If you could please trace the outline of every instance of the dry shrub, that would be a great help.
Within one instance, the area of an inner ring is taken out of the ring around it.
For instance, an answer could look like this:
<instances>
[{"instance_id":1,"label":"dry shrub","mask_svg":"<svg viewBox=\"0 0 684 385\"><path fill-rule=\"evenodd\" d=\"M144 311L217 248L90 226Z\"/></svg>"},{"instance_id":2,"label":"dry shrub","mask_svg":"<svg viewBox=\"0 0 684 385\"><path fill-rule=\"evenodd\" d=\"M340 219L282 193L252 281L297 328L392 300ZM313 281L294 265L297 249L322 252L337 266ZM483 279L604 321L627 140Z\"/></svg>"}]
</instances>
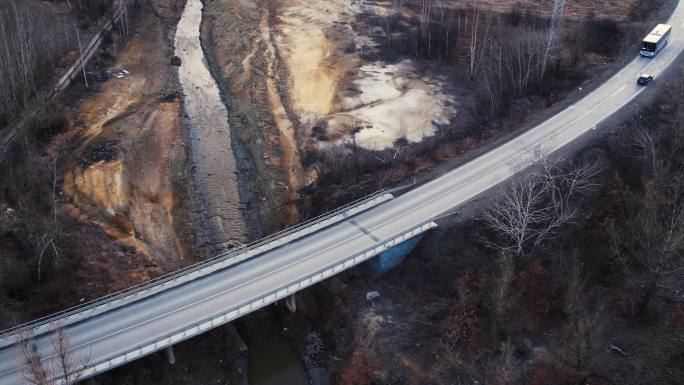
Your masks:
<instances>
[{"instance_id":1,"label":"dry shrub","mask_svg":"<svg viewBox=\"0 0 684 385\"><path fill-rule=\"evenodd\" d=\"M456 303L452 310L448 320L447 331L449 339L454 343L468 350L475 345L482 328L482 320L478 310L480 302L480 293L482 282L470 273L467 273L456 281Z\"/></svg>"},{"instance_id":2,"label":"dry shrub","mask_svg":"<svg viewBox=\"0 0 684 385\"><path fill-rule=\"evenodd\" d=\"M679 330L681 326L681 324L684 318L684 311L683 313L681 309L677 309L672 312L671 317L671 326L673 330L675 332Z\"/></svg>"},{"instance_id":3,"label":"dry shrub","mask_svg":"<svg viewBox=\"0 0 684 385\"><path fill-rule=\"evenodd\" d=\"M535 261L527 272L525 276L526 279L524 289L525 297L529 298L534 305L534 311L541 316L547 316L553 311L553 299L551 296L551 284L550 275L546 268L539 262Z\"/></svg>"},{"instance_id":4,"label":"dry shrub","mask_svg":"<svg viewBox=\"0 0 684 385\"><path fill-rule=\"evenodd\" d=\"M569 385L574 383L574 379L570 370L566 368L539 368L534 373L529 381L529 385Z\"/></svg>"},{"instance_id":5,"label":"dry shrub","mask_svg":"<svg viewBox=\"0 0 684 385\"><path fill-rule=\"evenodd\" d=\"M106 14L110 8L111 10L112 0L76 0L75 5L72 9L74 13L83 26L87 26L93 23Z\"/></svg>"},{"instance_id":6,"label":"dry shrub","mask_svg":"<svg viewBox=\"0 0 684 385\"><path fill-rule=\"evenodd\" d=\"M354 351L351 356L346 367L340 377L339 385L361 385L373 383L376 374L379 369L379 365L374 362L370 359L371 353L367 348L361 348Z\"/></svg>"},{"instance_id":7,"label":"dry shrub","mask_svg":"<svg viewBox=\"0 0 684 385\"><path fill-rule=\"evenodd\" d=\"M633 316L636 311L636 302L630 295L626 295L620 297L617 302L618 313L623 317L627 318Z\"/></svg>"}]
</instances>

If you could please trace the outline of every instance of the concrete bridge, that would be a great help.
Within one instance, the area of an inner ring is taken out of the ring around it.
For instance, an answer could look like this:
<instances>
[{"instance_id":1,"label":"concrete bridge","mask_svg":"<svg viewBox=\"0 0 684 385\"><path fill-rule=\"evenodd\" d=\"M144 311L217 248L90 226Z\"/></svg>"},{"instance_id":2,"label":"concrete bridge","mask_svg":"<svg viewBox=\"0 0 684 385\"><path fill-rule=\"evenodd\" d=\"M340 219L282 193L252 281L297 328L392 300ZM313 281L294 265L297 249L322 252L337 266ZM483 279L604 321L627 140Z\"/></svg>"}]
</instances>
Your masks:
<instances>
[{"instance_id":1,"label":"concrete bridge","mask_svg":"<svg viewBox=\"0 0 684 385\"><path fill-rule=\"evenodd\" d=\"M381 192L238 250L228 252L203 263L124 291L34 322L5 331L0 336L0 385L14 385L24 383L19 336L30 334L45 361L55 354L51 341L59 329L68 337L71 355L76 363L88 359L85 365L75 368L83 378L103 372L207 331L276 301L286 299L298 291L388 251L423 234L435 226L434 219L456 208L522 170L530 163L526 154L549 155L597 126L606 118L627 105L645 90L636 85L637 74L646 71L658 77L672 64L683 48L684 12L679 4L672 17L673 33L669 47L655 59L637 57L595 90L545 122L493 150L430 182L395 197L393 191Z\"/></svg>"}]
</instances>

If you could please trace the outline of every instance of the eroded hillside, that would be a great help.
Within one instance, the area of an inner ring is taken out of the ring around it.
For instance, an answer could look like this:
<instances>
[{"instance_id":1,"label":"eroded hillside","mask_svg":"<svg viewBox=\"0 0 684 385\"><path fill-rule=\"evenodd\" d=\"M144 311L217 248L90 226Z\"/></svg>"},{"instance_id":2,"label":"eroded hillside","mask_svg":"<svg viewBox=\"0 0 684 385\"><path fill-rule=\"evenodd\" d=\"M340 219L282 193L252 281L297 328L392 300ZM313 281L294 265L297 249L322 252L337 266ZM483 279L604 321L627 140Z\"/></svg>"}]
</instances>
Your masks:
<instances>
[{"instance_id":1,"label":"eroded hillside","mask_svg":"<svg viewBox=\"0 0 684 385\"><path fill-rule=\"evenodd\" d=\"M100 90L82 100L72 119L71 140L80 144L70 154L70 169L65 176L64 190L72 199L72 203L83 219L96 222L120 241L135 248L152 262L175 267L187 251L175 225L177 213L174 209L187 194L183 187L187 149L184 144L181 131L181 101L177 95L176 81L168 57L168 44L162 24L151 14L147 14L130 42L111 69L118 74L102 84Z\"/></svg>"}]
</instances>

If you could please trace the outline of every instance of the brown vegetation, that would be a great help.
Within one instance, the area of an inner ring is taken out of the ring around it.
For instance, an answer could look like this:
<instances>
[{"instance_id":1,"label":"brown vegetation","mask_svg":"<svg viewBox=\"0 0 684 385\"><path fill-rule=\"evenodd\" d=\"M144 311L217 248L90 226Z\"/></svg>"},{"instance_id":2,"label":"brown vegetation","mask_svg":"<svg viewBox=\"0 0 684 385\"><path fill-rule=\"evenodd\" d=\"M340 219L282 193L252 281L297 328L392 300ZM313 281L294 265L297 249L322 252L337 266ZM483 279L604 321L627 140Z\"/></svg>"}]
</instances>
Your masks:
<instances>
[{"instance_id":1,"label":"brown vegetation","mask_svg":"<svg viewBox=\"0 0 684 385\"><path fill-rule=\"evenodd\" d=\"M400 357L412 355L424 370L435 374L435 383L462 382L496 384L609 384L678 383L684 372L681 362L682 287L684 266L681 233L682 142L683 81L679 77L611 134L564 163L542 163L496 192L493 197L482 202L485 215L458 218L436 230L396 271L372 282L351 280L348 289L333 289L342 303L332 308L345 314L339 319L317 321L330 355L348 357L340 364L330 360L331 370L341 376L348 371L347 366L359 346L368 346L378 366L374 381L397 384L413 383L414 374L402 366ZM362 296L371 287L383 296L369 304ZM358 314L375 313L374 324ZM347 341L352 334L355 342L350 348L339 341ZM368 343L368 330L374 330ZM454 276L461 276L453 287Z\"/></svg>"},{"instance_id":2,"label":"brown vegetation","mask_svg":"<svg viewBox=\"0 0 684 385\"><path fill-rule=\"evenodd\" d=\"M0 305L3 309L0 324L6 326L55 311L145 280L163 271L160 262L167 267L177 266L190 261L181 259L191 238L184 230L184 199L177 198L188 192L177 182L184 177L185 150L180 129L180 108L171 71L159 71L168 67L167 44L164 25L150 11L147 3L139 2L140 8L130 8L132 23L144 26L144 31L123 52L119 51L123 42L117 36L124 35L117 24L111 34L113 39L106 38L100 56L94 60L96 66L113 66L117 72L128 67L128 76L121 79L102 77L91 83L91 92L83 98L83 88L76 85L61 98L27 116L22 130L1 157L0 178ZM67 2L58 2L49 9L69 10ZM66 107L81 104L77 115ZM120 53L120 59L114 66L109 58ZM118 179L121 195L113 190ZM162 225L170 230L150 230ZM78 7L78 2L71 0L71 7ZM111 235L123 240L118 244ZM153 77L144 71L154 71ZM90 223L100 224L103 230Z\"/></svg>"},{"instance_id":3,"label":"brown vegetation","mask_svg":"<svg viewBox=\"0 0 684 385\"><path fill-rule=\"evenodd\" d=\"M19 363L23 366L23 376L29 384L36 385L74 385L81 379L81 375L80 371L88 366L89 362L89 357L74 357L69 339L66 332L63 328L57 328L50 342L50 348L49 352L44 351L46 347L39 347L32 335L26 335L20 336L20 342L22 356Z\"/></svg>"},{"instance_id":4,"label":"brown vegetation","mask_svg":"<svg viewBox=\"0 0 684 385\"><path fill-rule=\"evenodd\" d=\"M52 84L64 66L70 63L87 42L85 37L89 36L88 28L97 23L111 8L113 0L64 0L54 1L28 0L24 1L10 0L0 4L0 81L0 127L4 126L15 118L36 97L41 98L50 93ZM43 100L36 100L40 105Z\"/></svg>"},{"instance_id":5,"label":"brown vegetation","mask_svg":"<svg viewBox=\"0 0 684 385\"><path fill-rule=\"evenodd\" d=\"M383 10L359 14L352 26L359 35L370 36L377 46L363 45L355 40L348 43L347 52L357 53L364 61L388 63L409 59L425 74L440 74L447 81L442 87L455 97L458 113L450 123L439 127L433 137L425 138L418 145L399 139L390 150L369 151L359 147L355 140L343 140L322 122L313 127L310 139L307 130L300 128L299 140L304 144L301 150L303 166L315 176L314 183L303 190L302 211L306 216L328 209L331 196L347 201L353 193L363 194L405 180L418 173L517 129L523 122L536 119L565 98L576 94L575 89L591 88L591 81L629 50L633 50L642 35L661 12L667 12L664 2L648 3L648 7L657 6L658 12L643 12L643 2L605 3L549 1L543 2L470 2L425 0L393 2L391 6L376 4L369 8ZM331 39L337 38L338 32L330 31ZM357 87L343 82L341 87Z\"/></svg>"},{"instance_id":6,"label":"brown vegetation","mask_svg":"<svg viewBox=\"0 0 684 385\"><path fill-rule=\"evenodd\" d=\"M72 20L65 15L59 16L56 22L54 13L44 7L42 3L36 0L20 1L13 0L0 4L0 74L0 126L4 126L9 120L13 119L37 92L45 87L46 83L52 79L54 70L62 55L70 49L77 47L76 36L77 29Z\"/></svg>"}]
</instances>

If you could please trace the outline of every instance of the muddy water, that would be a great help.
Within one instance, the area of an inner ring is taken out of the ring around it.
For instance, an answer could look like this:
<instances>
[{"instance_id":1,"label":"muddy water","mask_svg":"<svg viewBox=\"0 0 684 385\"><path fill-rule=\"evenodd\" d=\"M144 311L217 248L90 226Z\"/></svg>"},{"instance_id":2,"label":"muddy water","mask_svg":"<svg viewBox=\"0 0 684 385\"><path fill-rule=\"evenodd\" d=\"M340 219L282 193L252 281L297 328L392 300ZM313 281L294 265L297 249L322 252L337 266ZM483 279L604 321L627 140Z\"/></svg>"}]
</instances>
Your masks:
<instances>
[{"instance_id":1,"label":"muddy water","mask_svg":"<svg viewBox=\"0 0 684 385\"><path fill-rule=\"evenodd\" d=\"M235 325L248 347L249 385L306 385L310 384L308 375L305 370L299 357L286 339L281 335L277 321L270 315L258 314L260 315L250 315L248 319L239 320Z\"/></svg>"},{"instance_id":2,"label":"muddy water","mask_svg":"<svg viewBox=\"0 0 684 385\"><path fill-rule=\"evenodd\" d=\"M181 58L182 65L177 69L184 96L184 107L188 121L188 129L191 145L192 159L196 190L196 207L202 211L199 216L203 222L201 232L201 242L207 242L216 247L224 247L236 241L244 243L247 239L247 230L241 210L236 161L232 146L227 111L222 101L218 86L211 74L200 43L200 30L203 4L201 0L188 0L181 18L177 26L175 41L176 55Z\"/></svg>"}]
</instances>

